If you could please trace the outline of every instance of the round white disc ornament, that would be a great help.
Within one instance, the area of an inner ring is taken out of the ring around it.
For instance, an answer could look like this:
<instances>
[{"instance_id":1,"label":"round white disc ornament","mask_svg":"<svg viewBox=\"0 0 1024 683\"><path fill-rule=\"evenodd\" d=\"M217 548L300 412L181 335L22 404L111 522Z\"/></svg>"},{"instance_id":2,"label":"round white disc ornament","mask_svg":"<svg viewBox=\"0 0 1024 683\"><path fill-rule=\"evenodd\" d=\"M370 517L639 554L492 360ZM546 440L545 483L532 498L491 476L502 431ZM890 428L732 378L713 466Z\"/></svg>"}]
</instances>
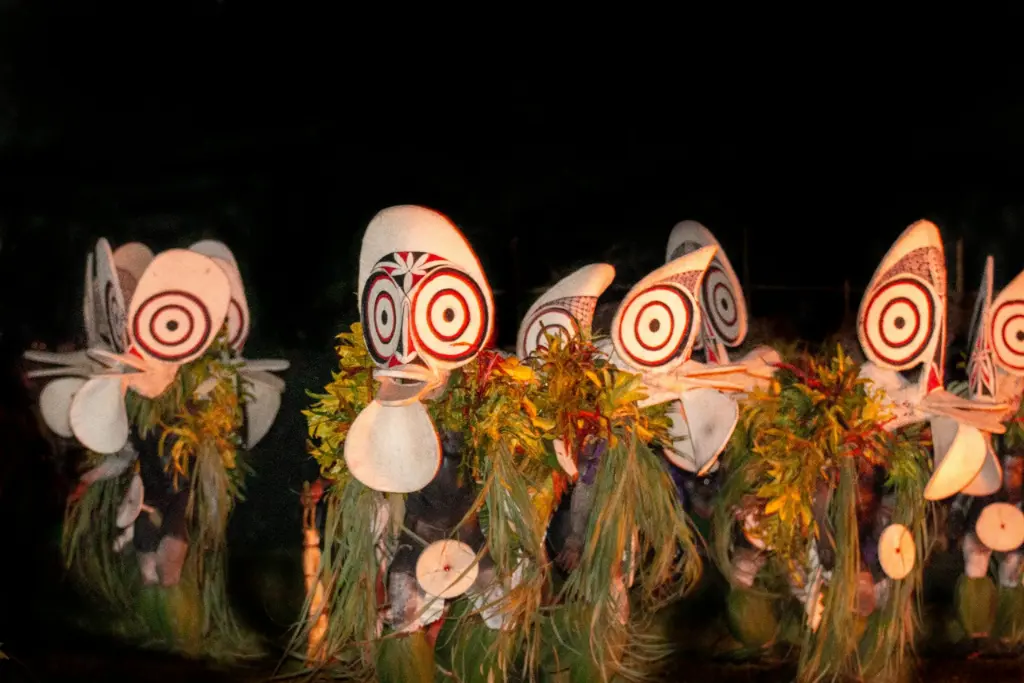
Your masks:
<instances>
[{"instance_id":1,"label":"round white disc ornament","mask_svg":"<svg viewBox=\"0 0 1024 683\"><path fill-rule=\"evenodd\" d=\"M1008 503L992 503L985 507L981 512L976 524L975 531L980 541L989 548L998 552L1009 552L1018 548L1024 541L1024 514L1015 506Z\"/></svg>"},{"instance_id":2,"label":"round white disc ornament","mask_svg":"<svg viewBox=\"0 0 1024 683\"><path fill-rule=\"evenodd\" d=\"M421 588L429 595L444 599L453 599L463 594L475 583L479 570L476 554L468 544L453 540L443 540L431 544L424 549L416 563L416 577Z\"/></svg>"},{"instance_id":3,"label":"round white disc ornament","mask_svg":"<svg viewBox=\"0 0 1024 683\"><path fill-rule=\"evenodd\" d=\"M886 527L880 537L878 545L879 558L882 568L886 575L895 580L900 580L906 577L914 568L916 561L916 545L912 533L904 525L896 523Z\"/></svg>"}]
</instances>

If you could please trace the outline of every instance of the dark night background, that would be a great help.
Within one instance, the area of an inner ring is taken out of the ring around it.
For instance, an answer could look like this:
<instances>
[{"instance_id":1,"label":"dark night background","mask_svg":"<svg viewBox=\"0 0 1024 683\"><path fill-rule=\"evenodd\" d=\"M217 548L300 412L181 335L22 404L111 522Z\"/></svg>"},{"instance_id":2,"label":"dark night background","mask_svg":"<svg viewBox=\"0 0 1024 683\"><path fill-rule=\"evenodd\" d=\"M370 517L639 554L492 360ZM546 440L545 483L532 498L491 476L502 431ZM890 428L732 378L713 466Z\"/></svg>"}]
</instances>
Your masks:
<instances>
[{"instance_id":1,"label":"dark night background","mask_svg":"<svg viewBox=\"0 0 1024 683\"><path fill-rule=\"evenodd\" d=\"M251 458L256 474L232 523L233 549L241 558L300 547L298 489L317 472L304 453L304 390L321 388L334 364L332 337L355 319L356 260L362 231L374 212L393 204L418 203L443 211L459 224L480 256L498 299L500 344L512 344L519 318L540 289L575 267L598 260L615 264L622 289L661 263L669 231L678 220L698 219L716 234L739 271L746 242L752 315L782 320L793 333L816 339L833 332L843 317L843 281L851 283L853 308L883 253L906 225L925 216L943 228L952 275L953 242L964 238L966 287L976 287L985 254L996 256L997 288L1020 270L1024 243L1024 61L915 33L899 56L880 55L874 45L855 41L834 60L780 39L746 53L665 42L663 56L639 56L628 44L596 36L586 49L562 45L551 56L518 34L497 63L482 59L480 47L422 31L414 39L338 8L288 12L242 1L112 3L0 0L0 308L5 386L0 514L19 519L10 536L37 549L54 540L62 503L56 472L18 406L25 400L16 365L21 351L37 340L55 348L80 336L84 255L102 235L116 245L138 239L158 251L210 236L227 242L239 260L254 321L247 357L287 357L289 388L277 424ZM22 596L51 589L10 541L0 559ZM0 625L12 629L16 602L0 602ZM0 629L0 643L18 639Z\"/></svg>"}]
</instances>

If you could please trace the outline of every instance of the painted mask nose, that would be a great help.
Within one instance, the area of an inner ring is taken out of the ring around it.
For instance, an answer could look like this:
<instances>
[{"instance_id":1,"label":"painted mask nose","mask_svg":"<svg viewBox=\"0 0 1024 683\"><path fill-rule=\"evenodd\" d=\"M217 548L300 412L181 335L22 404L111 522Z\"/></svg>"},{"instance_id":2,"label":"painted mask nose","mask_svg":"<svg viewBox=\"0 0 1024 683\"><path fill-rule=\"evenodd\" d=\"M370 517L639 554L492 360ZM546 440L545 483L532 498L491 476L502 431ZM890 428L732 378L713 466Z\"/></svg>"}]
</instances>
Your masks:
<instances>
[{"instance_id":1,"label":"painted mask nose","mask_svg":"<svg viewBox=\"0 0 1024 683\"><path fill-rule=\"evenodd\" d=\"M399 323L397 331L398 341L394 353L388 361L389 369L412 363L419 363L412 337L412 325L411 314L408 302L403 302L399 319Z\"/></svg>"}]
</instances>

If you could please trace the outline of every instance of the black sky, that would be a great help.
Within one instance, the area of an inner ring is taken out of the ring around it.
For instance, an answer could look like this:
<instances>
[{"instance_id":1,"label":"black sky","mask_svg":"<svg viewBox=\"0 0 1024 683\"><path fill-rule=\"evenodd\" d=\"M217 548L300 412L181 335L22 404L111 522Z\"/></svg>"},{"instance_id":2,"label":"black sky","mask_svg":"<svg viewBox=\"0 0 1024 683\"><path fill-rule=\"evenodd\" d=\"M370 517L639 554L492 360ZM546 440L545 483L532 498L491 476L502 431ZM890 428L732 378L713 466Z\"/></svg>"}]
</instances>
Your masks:
<instances>
[{"instance_id":1,"label":"black sky","mask_svg":"<svg viewBox=\"0 0 1024 683\"><path fill-rule=\"evenodd\" d=\"M501 297L502 337L507 342L531 293L574 265L607 258L619 269L619 281L627 284L658 264L671 225L686 218L699 219L716 233L738 266L746 230L754 285L862 286L898 231L921 216L937 221L949 240L965 238L968 285L973 286L985 253L996 250L998 278L1008 279L1020 268L1024 211L1024 89L1019 59L948 51L920 36L897 60L867 46L832 58L787 44L739 52L670 45L659 59L625 58L629 45L615 43L539 55L529 40L502 54L497 65L472 46L423 31L414 42L349 14L262 12L258 4L229 1L192 3L7 2L0 108L0 168L5 179L0 210L5 230L0 281L34 296L5 303L22 336L64 337L75 332L83 253L99 235L120 242L138 238L161 250L203 235L225 239L240 258L255 316L254 342L276 347L321 346L353 312L354 262L360 232L376 210L395 203L422 203L447 213L465 229ZM753 291L755 315L786 311L790 294ZM814 305L839 306L834 293Z\"/></svg>"}]
</instances>

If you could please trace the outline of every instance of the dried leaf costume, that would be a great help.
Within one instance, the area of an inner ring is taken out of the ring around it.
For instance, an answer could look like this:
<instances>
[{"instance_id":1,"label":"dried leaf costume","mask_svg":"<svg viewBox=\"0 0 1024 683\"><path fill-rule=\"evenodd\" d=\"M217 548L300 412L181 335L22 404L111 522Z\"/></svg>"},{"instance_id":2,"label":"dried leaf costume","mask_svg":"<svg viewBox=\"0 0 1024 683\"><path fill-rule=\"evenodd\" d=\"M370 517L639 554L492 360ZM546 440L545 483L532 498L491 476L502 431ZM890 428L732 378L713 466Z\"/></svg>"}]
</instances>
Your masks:
<instances>
[{"instance_id":1,"label":"dried leaf costume","mask_svg":"<svg viewBox=\"0 0 1024 683\"><path fill-rule=\"evenodd\" d=\"M248 365L239 355L249 330L248 312L237 264L225 245L211 240L157 254L137 242L112 251L102 238L87 266L85 312L87 335L94 346L71 360L28 353L29 360L57 362L62 368L34 372L29 375L71 374L49 383L41 394L41 411L51 431L77 441L87 450L90 466L68 504L63 549L69 568L85 589L99 596L112 611L112 627L127 638L191 654L230 658L256 653L255 640L241 630L228 605L225 587L226 526L234 501L240 498L245 470L240 458L244 434L249 446L266 433L279 405L283 382L265 370L287 368L285 361L258 361Z\"/></svg>"},{"instance_id":2,"label":"dried leaf costume","mask_svg":"<svg viewBox=\"0 0 1024 683\"><path fill-rule=\"evenodd\" d=\"M555 582L561 584L549 622L549 663L544 670L553 680L639 680L652 671L665 649L665 642L651 628L653 612L689 588L701 571L691 529L661 453L672 446L671 424L662 402L641 410L648 397L642 377L616 366L591 341L591 322L597 299L614 278L614 270L604 263L584 267L559 282L530 307L520 326L516 351L538 374L545 386L537 404L540 414L552 418L553 447L558 465L572 484L570 496L555 514L547 531L547 546L555 554ZM684 286L698 280L707 262L699 255L673 264L673 268L637 285L620 308L622 315L636 317L636 327L647 325L647 333L618 335L618 342L632 351L645 346L669 362L688 354L692 327L700 322L694 294ZM661 335L649 331L653 319ZM672 273L685 275L673 280Z\"/></svg>"},{"instance_id":3,"label":"dried leaf costume","mask_svg":"<svg viewBox=\"0 0 1024 683\"><path fill-rule=\"evenodd\" d=\"M673 449L667 452L675 477L689 498L699 499L689 506L708 515L719 480L719 459L736 427L739 416L739 400L754 387L766 388L780 358L778 352L766 345L750 349L739 362L731 362L728 349L738 349L746 340L748 329L748 314L742 287L728 258L718 241L706 227L694 221L683 221L674 227L669 237L666 253L666 262L708 246L718 249L699 288L701 323L694 345L694 353L702 356L710 382L706 386L682 393L679 400L670 404L674 432L680 436ZM698 360L692 359L689 364L699 368Z\"/></svg>"},{"instance_id":4,"label":"dried leaf costume","mask_svg":"<svg viewBox=\"0 0 1024 683\"><path fill-rule=\"evenodd\" d=\"M978 466L975 476L960 492L951 508L951 521L961 539L965 572L958 582L956 593L957 616L964 635L971 638L995 635L1012 644L1019 644L1024 638L1024 589L1021 585L1023 568L1021 546L1024 541L1024 515L1021 511L1022 461L1020 453L1018 414L1024 387L1024 272L993 298L994 263L990 256L986 263L972 320L967 384L963 387L968 399L1006 406L999 418L1009 424L1009 432L999 439L984 431L984 456L981 462L972 461L971 468ZM994 567L999 586L989 576L994 551L998 556Z\"/></svg>"},{"instance_id":5,"label":"dried leaf costume","mask_svg":"<svg viewBox=\"0 0 1024 683\"><path fill-rule=\"evenodd\" d=\"M364 236L359 263L360 339L348 337L340 348L341 370L309 415L311 436L320 440L314 451L331 486L326 494L327 509L320 583L326 593L322 610L329 617L324 634L317 637L324 659L339 660L350 675L398 681L434 680L435 668L434 644L445 613L463 613L457 624L480 620L479 605L494 591L518 589L518 602L509 601L524 623L515 638L529 637L538 617L526 609L541 598L542 529L527 487L530 481L541 482L550 468L542 463L539 432L522 408L532 373L486 349L494 326L494 299L476 256L456 227L443 215L421 207L401 206L383 210L371 222ZM484 654L487 671L519 644L499 630L495 648L467 647L451 654L450 659Z\"/></svg>"},{"instance_id":6,"label":"dried leaf costume","mask_svg":"<svg viewBox=\"0 0 1024 683\"><path fill-rule=\"evenodd\" d=\"M928 548L929 516L926 500L939 496L953 478L941 469L943 460L960 452L941 440L946 428L971 432L971 419L990 424L970 411L976 406L958 400L942 388L945 347L945 271L941 240L934 225L922 221L907 229L883 260L866 291L858 317L858 332L868 362L858 368L839 347L837 354L822 358L801 355L782 367L769 391L755 391L743 408L743 420L724 461L729 474L716 516L716 557L736 589L746 588L758 594L784 594L787 585L802 607L796 621L786 598L764 621L781 616L773 638L765 629L751 628L763 640L786 639L801 645L799 676L801 680L833 679L890 680L902 674L913 647L925 552ZM930 417L939 438L935 459L937 472L929 479L921 429L914 424ZM743 612L732 603L730 616L742 632ZM901 372L920 368L918 378L909 381Z\"/></svg>"},{"instance_id":7,"label":"dried leaf costume","mask_svg":"<svg viewBox=\"0 0 1024 683\"><path fill-rule=\"evenodd\" d=\"M384 209L368 225L360 256L360 326L341 336L339 372L307 414L313 452L329 485L319 580L313 585L301 637L325 674L352 679L397 682L432 681L439 675L466 681L571 680L594 669L610 678L622 664L621 577L635 570L648 598L692 569L693 553L679 552L680 541L692 547L688 528L663 468L648 446L656 426L638 407L637 378L611 368L586 338L595 299L610 280L607 265L557 287L532 309L520 330L520 360L486 348L493 325L493 302L485 276L465 239L445 216L418 206ZM589 543L559 591L544 543L552 513L573 472L594 469L598 499L608 503L587 515ZM628 552L654 556L650 568L636 567ZM587 450L595 440L607 443L604 457ZM663 525L637 540L636 529L647 529L653 520Z\"/></svg>"}]
</instances>

